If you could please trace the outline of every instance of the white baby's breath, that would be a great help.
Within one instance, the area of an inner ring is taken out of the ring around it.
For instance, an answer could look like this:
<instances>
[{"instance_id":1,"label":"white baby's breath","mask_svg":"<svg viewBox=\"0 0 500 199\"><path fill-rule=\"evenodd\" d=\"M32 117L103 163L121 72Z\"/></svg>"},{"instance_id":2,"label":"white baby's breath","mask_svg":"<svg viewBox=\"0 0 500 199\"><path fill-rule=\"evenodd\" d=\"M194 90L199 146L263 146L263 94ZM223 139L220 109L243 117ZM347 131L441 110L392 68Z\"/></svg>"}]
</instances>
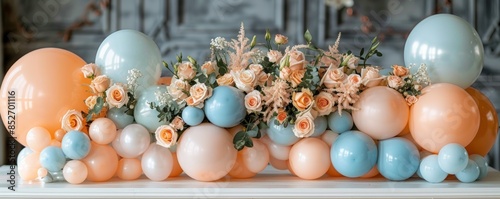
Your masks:
<instances>
[{"instance_id":1,"label":"white baby's breath","mask_svg":"<svg viewBox=\"0 0 500 199\"><path fill-rule=\"evenodd\" d=\"M215 39L211 39L210 45L214 48L218 49L219 50L223 50L227 45L227 40L226 42L225 38L221 37L216 37Z\"/></svg>"}]
</instances>

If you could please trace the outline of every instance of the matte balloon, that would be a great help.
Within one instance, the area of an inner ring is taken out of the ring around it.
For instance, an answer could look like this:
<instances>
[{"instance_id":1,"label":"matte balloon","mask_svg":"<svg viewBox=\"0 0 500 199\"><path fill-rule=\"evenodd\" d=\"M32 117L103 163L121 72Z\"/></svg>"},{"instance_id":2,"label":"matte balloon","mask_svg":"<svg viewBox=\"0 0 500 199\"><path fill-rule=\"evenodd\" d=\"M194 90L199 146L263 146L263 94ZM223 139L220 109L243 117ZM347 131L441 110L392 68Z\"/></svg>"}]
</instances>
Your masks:
<instances>
[{"instance_id":1,"label":"matte balloon","mask_svg":"<svg viewBox=\"0 0 500 199\"><path fill-rule=\"evenodd\" d=\"M172 170L169 176L170 177L175 177L180 176L183 172L182 168L181 168L179 163L178 161L177 154L174 152L172 152L173 164Z\"/></svg>"},{"instance_id":2,"label":"matte balloon","mask_svg":"<svg viewBox=\"0 0 500 199\"><path fill-rule=\"evenodd\" d=\"M213 91L212 96L205 101L204 108L205 114L208 120L215 125L220 127L227 128L233 127L239 124L244 119L246 115L246 111L244 99L245 95L242 91L234 87L226 86L217 86Z\"/></svg>"},{"instance_id":3,"label":"matte balloon","mask_svg":"<svg viewBox=\"0 0 500 199\"><path fill-rule=\"evenodd\" d=\"M42 127L47 129L51 134L61 128L61 119L67 111L72 109L81 110L87 110L86 104L82 102L90 95L88 86L91 80L84 78L80 68L86 64L85 61L73 53L66 50L54 48L43 48L30 52L22 57L12 65L4 77L1 85L0 94L0 114L5 126L9 127L8 111L15 107L16 126L14 132L18 142L26 146L26 133L33 127ZM14 106L11 102L15 102Z\"/></svg>"},{"instance_id":4,"label":"matte balloon","mask_svg":"<svg viewBox=\"0 0 500 199\"><path fill-rule=\"evenodd\" d=\"M417 144L426 150L431 152L436 153L444 146L451 143L456 143L466 147L474 138L479 128L480 119L480 115L478 107L471 96L463 89L455 85L446 83L434 84L423 89L418 101L411 106L410 128L411 134Z\"/></svg>"},{"instance_id":5,"label":"matte balloon","mask_svg":"<svg viewBox=\"0 0 500 199\"><path fill-rule=\"evenodd\" d=\"M138 79L137 85L138 84L137 90L140 91L157 83L161 74L162 58L158 47L154 41L148 36L136 30L120 30L111 34L103 40L97 51L95 62L101 70L102 74L106 75L115 83L128 83L127 79L130 70L135 69L139 70L143 76Z\"/></svg>"},{"instance_id":6,"label":"matte balloon","mask_svg":"<svg viewBox=\"0 0 500 199\"><path fill-rule=\"evenodd\" d=\"M371 87L360 94L359 99L354 105L357 109L352 112L354 123L358 129L375 139L385 139L393 137L399 134L405 127L408 121L409 108L405 100L400 93L386 86L377 86L375 87Z\"/></svg>"},{"instance_id":7,"label":"matte balloon","mask_svg":"<svg viewBox=\"0 0 500 199\"><path fill-rule=\"evenodd\" d=\"M78 160L72 160L67 162L63 169L63 175L66 181L72 184L79 184L85 181L86 177L87 179L88 171L86 165L82 162Z\"/></svg>"},{"instance_id":8,"label":"matte balloon","mask_svg":"<svg viewBox=\"0 0 500 199\"><path fill-rule=\"evenodd\" d=\"M122 129L131 124L134 122L134 117L126 113L127 109L124 105L123 107L119 108L112 108L107 111L106 117L113 121L117 128L118 129Z\"/></svg>"},{"instance_id":9,"label":"matte balloon","mask_svg":"<svg viewBox=\"0 0 500 199\"><path fill-rule=\"evenodd\" d=\"M134 109L134 113L135 121L139 124L143 125L150 133L154 133L159 126L166 125L170 122L165 120L161 121L158 117L159 113L156 109L152 109L150 105L151 102L160 103L157 100L157 93L167 93L167 89L166 86L153 86L149 87L143 91L141 96L138 99Z\"/></svg>"},{"instance_id":10,"label":"matte balloon","mask_svg":"<svg viewBox=\"0 0 500 199\"><path fill-rule=\"evenodd\" d=\"M353 126L353 120L352 115L348 112L344 110L339 113L339 111L332 112L328 117L328 126L331 131L338 134L351 130Z\"/></svg>"},{"instance_id":11,"label":"matte balloon","mask_svg":"<svg viewBox=\"0 0 500 199\"><path fill-rule=\"evenodd\" d=\"M26 136L26 142L28 147L34 151L39 152L40 152L45 148L50 145L51 141L51 136L49 132L49 131L42 127L34 127L29 130Z\"/></svg>"},{"instance_id":12,"label":"matte balloon","mask_svg":"<svg viewBox=\"0 0 500 199\"><path fill-rule=\"evenodd\" d=\"M484 52L482 42L476 30L465 20L457 16L449 14L438 14L426 18L417 24L410 33L406 41L404 49L404 61L407 66L414 65L426 64L428 75L433 83L451 83L464 88L469 87L479 76L483 67L483 56ZM415 72L418 67L413 67L411 71Z\"/></svg>"},{"instance_id":13,"label":"matte balloon","mask_svg":"<svg viewBox=\"0 0 500 199\"><path fill-rule=\"evenodd\" d=\"M47 169L43 168L39 168L37 172L38 178L42 178L48 175L48 173Z\"/></svg>"},{"instance_id":14,"label":"matte balloon","mask_svg":"<svg viewBox=\"0 0 500 199\"><path fill-rule=\"evenodd\" d=\"M415 174L419 167L420 159L420 155L418 150L413 143L406 139L397 137L379 141L378 148L379 153L378 156L377 167L381 174L387 179L396 181L400 181L405 180L409 178Z\"/></svg>"},{"instance_id":15,"label":"matte balloon","mask_svg":"<svg viewBox=\"0 0 500 199\"><path fill-rule=\"evenodd\" d=\"M102 145L92 142L91 144L91 148L90 152L85 158L81 160L87 167L88 171L88 175L87 179L91 181L98 182L106 181L110 179L114 176L117 169L118 163L118 157L116 153L112 147L108 145Z\"/></svg>"},{"instance_id":16,"label":"matte balloon","mask_svg":"<svg viewBox=\"0 0 500 199\"><path fill-rule=\"evenodd\" d=\"M62 140L61 145L62 150L67 157L71 159L77 159L75 160L81 159L88 155L91 149L91 145L90 140L87 135L80 131L71 131L67 133L66 134Z\"/></svg>"},{"instance_id":17,"label":"matte balloon","mask_svg":"<svg viewBox=\"0 0 500 199\"><path fill-rule=\"evenodd\" d=\"M47 147L41 151L40 156L40 162L41 166L45 168L49 171L55 172L56 171L60 171L64 166L66 162L66 158L61 148L53 146L49 146Z\"/></svg>"},{"instance_id":18,"label":"matte balloon","mask_svg":"<svg viewBox=\"0 0 500 199\"><path fill-rule=\"evenodd\" d=\"M271 156L279 160L288 160L289 158L289 153L291 149L291 146L285 146L277 144L272 141L270 141L269 143L268 141L267 147L269 151L270 156Z\"/></svg>"},{"instance_id":19,"label":"matte balloon","mask_svg":"<svg viewBox=\"0 0 500 199\"><path fill-rule=\"evenodd\" d=\"M286 160L280 160L275 158L271 156L269 162L272 167L278 170L287 170L288 168L288 161Z\"/></svg>"},{"instance_id":20,"label":"matte balloon","mask_svg":"<svg viewBox=\"0 0 500 199\"><path fill-rule=\"evenodd\" d=\"M472 160L469 159L466 165L466 167L455 175L459 181L467 183L473 182L477 180L480 174L480 169L476 162Z\"/></svg>"},{"instance_id":21,"label":"matte balloon","mask_svg":"<svg viewBox=\"0 0 500 199\"><path fill-rule=\"evenodd\" d=\"M143 172L142 171L141 162L139 159L131 158L123 158L119 160L117 169L116 174L120 179L127 180L133 180L137 179L141 176Z\"/></svg>"},{"instance_id":22,"label":"matte balloon","mask_svg":"<svg viewBox=\"0 0 500 199\"><path fill-rule=\"evenodd\" d=\"M438 162L441 169L449 174L455 174L459 172L464 169L467 166L469 158L468 159L468 154L464 147L458 144L452 143L446 145L442 147L438 154Z\"/></svg>"},{"instance_id":23,"label":"matte balloon","mask_svg":"<svg viewBox=\"0 0 500 199\"><path fill-rule=\"evenodd\" d=\"M485 158L484 157L477 154L474 154L468 157L472 160L475 161L479 168L480 172L477 180L480 180L487 176L488 170L488 164Z\"/></svg>"},{"instance_id":24,"label":"matte balloon","mask_svg":"<svg viewBox=\"0 0 500 199\"><path fill-rule=\"evenodd\" d=\"M238 150L236 161L233 167L229 172L228 175L234 178L243 179L250 178L256 175L256 173L250 171L247 166L244 162L244 154L243 150L239 151Z\"/></svg>"},{"instance_id":25,"label":"matte balloon","mask_svg":"<svg viewBox=\"0 0 500 199\"><path fill-rule=\"evenodd\" d=\"M93 141L99 144L108 144L112 142L115 139L116 135L116 126L113 122L113 121L107 118L98 118L91 123L89 130L89 135L92 140Z\"/></svg>"},{"instance_id":26,"label":"matte balloon","mask_svg":"<svg viewBox=\"0 0 500 199\"><path fill-rule=\"evenodd\" d=\"M378 169L377 165L375 165L369 172L359 178L371 178L376 176L380 174L379 170ZM417 168L418 170L418 165Z\"/></svg>"},{"instance_id":27,"label":"matte balloon","mask_svg":"<svg viewBox=\"0 0 500 199\"><path fill-rule=\"evenodd\" d=\"M318 137L320 136L327 130L328 124L327 118L323 116L319 116L314 119L314 133L309 137Z\"/></svg>"},{"instance_id":28,"label":"matte balloon","mask_svg":"<svg viewBox=\"0 0 500 199\"><path fill-rule=\"evenodd\" d=\"M56 139L56 140L61 142L63 138L66 133L66 131L62 129L59 129L55 131L54 135L54 139Z\"/></svg>"},{"instance_id":29,"label":"matte balloon","mask_svg":"<svg viewBox=\"0 0 500 199\"><path fill-rule=\"evenodd\" d=\"M330 130L326 130L324 134L321 137L322 140L326 143L327 143L327 144L330 148L335 141L339 135L339 134L334 132Z\"/></svg>"},{"instance_id":30,"label":"matte balloon","mask_svg":"<svg viewBox=\"0 0 500 199\"><path fill-rule=\"evenodd\" d=\"M338 172L331 163L327 172L328 175L332 177L342 177L343 175Z\"/></svg>"},{"instance_id":31,"label":"matte balloon","mask_svg":"<svg viewBox=\"0 0 500 199\"><path fill-rule=\"evenodd\" d=\"M18 154L17 159L16 163L17 161L17 165L20 165L21 160L22 160L27 156L30 154L34 153L33 152L30 148L27 147L23 148Z\"/></svg>"},{"instance_id":32,"label":"matte balloon","mask_svg":"<svg viewBox=\"0 0 500 199\"><path fill-rule=\"evenodd\" d=\"M252 138L253 143L253 147L246 147L241 150L242 154L242 161L248 169L250 171L254 173L258 173L264 170L268 164L269 160L269 152L267 148L264 143L260 142L257 138Z\"/></svg>"},{"instance_id":33,"label":"matte balloon","mask_svg":"<svg viewBox=\"0 0 500 199\"><path fill-rule=\"evenodd\" d=\"M42 167L41 166L39 159L40 159L40 154L38 153L34 152L27 155L22 159L18 165L18 171L19 175L22 179L26 181L35 180L38 176L38 169Z\"/></svg>"},{"instance_id":34,"label":"matte balloon","mask_svg":"<svg viewBox=\"0 0 500 199\"><path fill-rule=\"evenodd\" d=\"M274 143L285 146L290 146L296 143L299 139L294 133L293 131L294 125L289 125L285 127L283 124L278 125L276 124L275 123L276 118L274 117L269 120L268 124L269 128L268 131L268 136Z\"/></svg>"},{"instance_id":35,"label":"matte balloon","mask_svg":"<svg viewBox=\"0 0 500 199\"><path fill-rule=\"evenodd\" d=\"M146 128L139 124L131 124L126 127L121 131L120 138L120 144L121 148L119 151L123 153L119 155L125 158L135 158L144 153L148 148L151 142L151 138L149 133Z\"/></svg>"},{"instance_id":36,"label":"matte balloon","mask_svg":"<svg viewBox=\"0 0 500 199\"><path fill-rule=\"evenodd\" d=\"M427 182L438 183L444 181L448 174L444 171L443 171L439 165L438 160L438 156L436 155L430 155L422 159L420 164L419 169L420 174L424 180L429 181Z\"/></svg>"},{"instance_id":37,"label":"matte balloon","mask_svg":"<svg viewBox=\"0 0 500 199\"><path fill-rule=\"evenodd\" d=\"M487 96L486 96L479 91L471 87L466 89L466 91L473 98L477 105L479 109L480 119L479 128L476 135L469 145L465 146L469 154L478 154L484 156L491 150L495 143L497 139L498 133L498 117L496 109Z\"/></svg>"},{"instance_id":38,"label":"matte balloon","mask_svg":"<svg viewBox=\"0 0 500 199\"><path fill-rule=\"evenodd\" d=\"M365 134L359 131L352 130L344 133L340 134L336 140L333 144L331 150L331 160L333 165L338 172L347 177L353 178L362 176L369 172L375 165L377 161L377 155L378 151L375 143L372 138Z\"/></svg>"},{"instance_id":39,"label":"matte balloon","mask_svg":"<svg viewBox=\"0 0 500 199\"><path fill-rule=\"evenodd\" d=\"M190 126L195 126L202 123L205 117L203 110L195 107L189 106L188 106L184 108L182 112L182 118L185 123Z\"/></svg>"},{"instance_id":40,"label":"matte balloon","mask_svg":"<svg viewBox=\"0 0 500 199\"><path fill-rule=\"evenodd\" d=\"M320 139L316 138L304 138L291 147L289 162L290 164L290 169L294 171L295 175L303 179L316 179L322 177L328 170L330 166L331 162L329 156L330 156L329 149L328 145Z\"/></svg>"}]
</instances>

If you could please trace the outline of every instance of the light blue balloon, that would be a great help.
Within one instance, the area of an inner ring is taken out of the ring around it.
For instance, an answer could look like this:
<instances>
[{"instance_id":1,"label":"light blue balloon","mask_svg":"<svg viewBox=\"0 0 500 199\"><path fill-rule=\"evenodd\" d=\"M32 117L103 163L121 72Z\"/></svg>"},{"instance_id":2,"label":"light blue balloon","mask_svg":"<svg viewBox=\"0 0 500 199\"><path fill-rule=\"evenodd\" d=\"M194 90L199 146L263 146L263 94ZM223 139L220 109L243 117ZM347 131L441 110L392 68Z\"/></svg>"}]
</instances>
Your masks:
<instances>
[{"instance_id":1,"label":"light blue balloon","mask_svg":"<svg viewBox=\"0 0 500 199\"><path fill-rule=\"evenodd\" d=\"M294 144L299 141L299 138L294 134L293 129L293 125L289 124L285 128L283 124L277 125L275 123L276 118L274 117L269 120L268 125L269 127L267 131L267 134L272 141L277 144L285 146L289 146Z\"/></svg>"},{"instance_id":2,"label":"light blue balloon","mask_svg":"<svg viewBox=\"0 0 500 199\"><path fill-rule=\"evenodd\" d=\"M377 161L377 156L378 152L377 147L375 143L371 137L359 131L353 130L340 134L333 144L331 150L331 160L334 167L339 173L347 177L353 178L362 176L370 171L375 165Z\"/></svg>"},{"instance_id":3,"label":"light blue balloon","mask_svg":"<svg viewBox=\"0 0 500 199\"><path fill-rule=\"evenodd\" d=\"M243 92L234 87L226 86L217 86L213 91L212 96L205 101L204 108L205 114L208 120L215 125L221 127L226 128L230 128L240 124L246 115L246 109L244 99L245 96Z\"/></svg>"},{"instance_id":4,"label":"light blue balloon","mask_svg":"<svg viewBox=\"0 0 500 199\"><path fill-rule=\"evenodd\" d=\"M41 166L48 170L49 171L60 171L64 166L66 162L66 158L61 148L53 146L49 146L45 148L40 152L40 159L39 159Z\"/></svg>"},{"instance_id":5,"label":"light blue balloon","mask_svg":"<svg viewBox=\"0 0 500 199\"><path fill-rule=\"evenodd\" d=\"M476 162L472 160L469 159L465 169L464 169L457 173L456 174L457 179L462 182L468 183L473 182L477 180L480 174L480 169Z\"/></svg>"},{"instance_id":6,"label":"light blue balloon","mask_svg":"<svg viewBox=\"0 0 500 199\"><path fill-rule=\"evenodd\" d=\"M310 136L313 137L318 137L322 135L327 129L328 123L327 118L323 116L319 116L314 119L314 122L315 126L314 133Z\"/></svg>"},{"instance_id":7,"label":"light blue balloon","mask_svg":"<svg viewBox=\"0 0 500 199\"><path fill-rule=\"evenodd\" d=\"M423 158L419 166L420 174L424 180L425 180L432 183L438 183L444 181L448 174L440 168L438 161L438 156L436 155L430 155L424 158Z\"/></svg>"},{"instance_id":8,"label":"light blue balloon","mask_svg":"<svg viewBox=\"0 0 500 199\"><path fill-rule=\"evenodd\" d=\"M67 157L71 159L78 160L83 158L87 156L90 151L90 140L88 136L84 133L80 131L71 131L67 133L66 133L63 138L61 142L61 146L62 150Z\"/></svg>"},{"instance_id":9,"label":"light blue balloon","mask_svg":"<svg viewBox=\"0 0 500 199\"><path fill-rule=\"evenodd\" d=\"M201 109L195 107L189 106L188 106L184 108L182 112L182 118L185 123L190 126L194 126L198 125L202 123L205 117L204 111Z\"/></svg>"},{"instance_id":10,"label":"light blue balloon","mask_svg":"<svg viewBox=\"0 0 500 199\"><path fill-rule=\"evenodd\" d=\"M416 66L412 68L412 72L416 72L420 64L426 64L428 75L433 83L451 83L466 88L473 84L481 73L483 66L483 56L484 52L481 40L475 29L465 20L457 16L449 14L438 14L426 18L415 26L408 37L404 49L404 60L407 67L415 63Z\"/></svg>"},{"instance_id":11,"label":"light blue balloon","mask_svg":"<svg viewBox=\"0 0 500 199\"><path fill-rule=\"evenodd\" d=\"M153 102L158 105L157 97L157 93L167 93L167 86L151 86L144 90L141 95L138 99L134 109L134 113L135 121L145 127L150 133L154 133L159 126L163 125L167 125L170 121L164 120L160 122L160 118L158 118L159 112L155 109L151 109L150 103Z\"/></svg>"},{"instance_id":12,"label":"light blue balloon","mask_svg":"<svg viewBox=\"0 0 500 199\"><path fill-rule=\"evenodd\" d=\"M336 111L332 113L328 116L328 125L329 129L336 133L342 133L351 130L353 126L353 120L351 114L348 112L343 110L341 116L338 111Z\"/></svg>"},{"instance_id":13,"label":"light blue balloon","mask_svg":"<svg viewBox=\"0 0 500 199\"><path fill-rule=\"evenodd\" d=\"M30 149L31 148L26 147L22 149L19 153L17 157L17 165L20 165L20 162L26 157L32 153L34 152Z\"/></svg>"},{"instance_id":14,"label":"light blue balloon","mask_svg":"<svg viewBox=\"0 0 500 199\"><path fill-rule=\"evenodd\" d=\"M112 81L114 83L123 83L127 84L128 71L134 69L138 69L142 75L138 80L138 84L137 91L141 91L148 87L156 84L160 77L161 73L162 59L160 51L155 42L148 36L136 30L119 30L106 37L99 47L96 55L95 62L99 67L103 75L107 75Z\"/></svg>"},{"instance_id":15,"label":"light blue balloon","mask_svg":"<svg viewBox=\"0 0 500 199\"><path fill-rule=\"evenodd\" d=\"M477 180L480 180L487 176L488 170L488 164L486 160L483 156L476 154L474 154L469 157L469 158L475 162L478 166L480 171L479 176Z\"/></svg>"},{"instance_id":16,"label":"light blue balloon","mask_svg":"<svg viewBox=\"0 0 500 199\"><path fill-rule=\"evenodd\" d=\"M134 117L124 112L128 109L124 106L120 108L112 108L108 110L106 117L114 122L114 123L118 129L122 129L131 124L134 122Z\"/></svg>"},{"instance_id":17,"label":"light blue balloon","mask_svg":"<svg viewBox=\"0 0 500 199\"><path fill-rule=\"evenodd\" d=\"M459 144L453 143L449 144L448 144L441 148L438 154L438 162L442 170L448 173L449 174L455 174L459 172L464 169L467 165L469 158L468 159L468 154L465 148Z\"/></svg>"},{"instance_id":18,"label":"light blue balloon","mask_svg":"<svg viewBox=\"0 0 500 199\"><path fill-rule=\"evenodd\" d=\"M248 136L253 137L257 137L258 131L254 130L250 130L246 132Z\"/></svg>"},{"instance_id":19,"label":"light blue balloon","mask_svg":"<svg viewBox=\"0 0 500 199\"><path fill-rule=\"evenodd\" d=\"M418 150L416 146L410 141L404 138L397 137L379 141L378 150L379 152L378 157L377 168L382 175L386 178L390 180L399 181L405 180L409 178L415 174L419 167L420 159L420 155Z\"/></svg>"}]
</instances>

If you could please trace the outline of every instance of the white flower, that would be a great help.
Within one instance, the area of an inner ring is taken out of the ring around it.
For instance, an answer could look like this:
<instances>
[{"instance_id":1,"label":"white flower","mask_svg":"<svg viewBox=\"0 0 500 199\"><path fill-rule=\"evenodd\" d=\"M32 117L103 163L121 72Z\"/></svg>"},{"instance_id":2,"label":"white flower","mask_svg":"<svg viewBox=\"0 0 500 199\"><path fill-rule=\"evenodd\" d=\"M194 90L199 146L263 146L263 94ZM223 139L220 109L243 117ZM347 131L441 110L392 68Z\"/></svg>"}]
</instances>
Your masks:
<instances>
[{"instance_id":1,"label":"white flower","mask_svg":"<svg viewBox=\"0 0 500 199\"><path fill-rule=\"evenodd\" d=\"M203 108L205 99L206 99L212 96L212 89L211 87L207 87L204 83L200 83L198 82L190 88L190 95L187 99L186 97L186 102L188 106L193 106L199 108Z\"/></svg>"},{"instance_id":2,"label":"white flower","mask_svg":"<svg viewBox=\"0 0 500 199\"><path fill-rule=\"evenodd\" d=\"M172 99L170 98L171 96L167 93L169 92L164 92L156 90L154 94L155 94L156 102L158 106L162 107L168 104L168 102Z\"/></svg>"},{"instance_id":3,"label":"white flower","mask_svg":"<svg viewBox=\"0 0 500 199\"><path fill-rule=\"evenodd\" d=\"M68 110L64 116L62 118L61 124L61 128L68 132L74 130L81 130L83 127L83 117L81 113L81 112L78 111L73 109L74 110Z\"/></svg>"},{"instance_id":4,"label":"white flower","mask_svg":"<svg viewBox=\"0 0 500 199\"><path fill-rule=\"evenodd\" d=\"M96 64L92 63L88 64L87 64L82 67L81 70L85 78L91 78L95 76L99 75L98 72L98 68Z\"/></svg>"},{"instance_id":5,"label":"white flower","mask_svg":"<svg viewBox=\"0 0 500 199\"><path fill-rule=\"evenodd\" d=\"M254 90L246 95L244 99L245 101L245 106L247 110L249 113L252 112L256 111L258 112L262 110L262 96L260 92L256 90Z\"/></svg>"},{"instance_id":6,"label":"white flower","mask_svg":"<svg viewBox=\"0 0 500 199\"><path fill-rule=\"evenodd\" d=\"M255 89L254 88L254 87L257 81L257 78L255 72L252 70L246 70L242 71L238 71L238 72L231 71L231 74L235 83L237 88L244 91L248 93Z\"/></svg>"},{"instance_id":7,"label":"white flower","mask_svg":"<svg viewBox=\"0 0 500 199\"><path fill-rule=\"evenodd\" d=\"M127 89L134 91L137 86L137 81L139 78L143 76L140 70L133 68L135 69L128 70L127 83Z\"/></svg>"},{"instance_id":8,"label":"white flower","mask_svg":"<svg viewBox=\"0 0 500 199\"><path fill-rule=\"evenodd\" d=\"M169 148L176 144L178 136L178 134L177 132L172 126L168 125L160 125L155 132L156 144L157 144L164 147Z\"/></svg>"},{"instance_id":9,"label":"white flower","mask_svg":"<svg viewBox=\"0 0 500 199\"><path fill-rule=\"evenodd\" d=\"M227 45L227 43L225 39L226 38L220 37L216 37L215 39L211 39L211 41L210 45L215 48L219 50L223 50Z\"/></svg>"}]
</instances>

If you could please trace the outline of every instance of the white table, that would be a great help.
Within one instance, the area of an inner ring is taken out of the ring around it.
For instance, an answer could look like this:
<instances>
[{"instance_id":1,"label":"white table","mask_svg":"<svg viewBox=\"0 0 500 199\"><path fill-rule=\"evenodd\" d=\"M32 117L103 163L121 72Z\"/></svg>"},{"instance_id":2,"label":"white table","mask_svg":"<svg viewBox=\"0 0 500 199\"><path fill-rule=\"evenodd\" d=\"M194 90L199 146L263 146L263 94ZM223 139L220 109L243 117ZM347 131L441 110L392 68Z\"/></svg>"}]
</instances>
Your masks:
<instances>
[{"instance_id":1,"label":"white table","mask_svg":"<svg viewBox=\"0 0 500 199\"><path fill-rule=\"evenodd\" d=\"M45 184L38 182L29 183L18 180L15 192L7 189L5 183L8 177L7 172L7 167L0 167L0 198L164 198L168 197L175 198L500 198L500 172L491 169L487 177L480 181L472 183L461 183L456 180L447 180L442 183L428 183L417 178L401 182L388 181L382 178L370 179L355 179L326 177L315 180L302 180L284 171L279 171L269 168L253 178L243 180L239 179L225 178L217 182L198 182L184 175L161 182L154 182L144 178L133 181L120 181L116 179L101 183L86 182L78 185L73 185L63 182Z\"/></svg>"}]
</instances>

